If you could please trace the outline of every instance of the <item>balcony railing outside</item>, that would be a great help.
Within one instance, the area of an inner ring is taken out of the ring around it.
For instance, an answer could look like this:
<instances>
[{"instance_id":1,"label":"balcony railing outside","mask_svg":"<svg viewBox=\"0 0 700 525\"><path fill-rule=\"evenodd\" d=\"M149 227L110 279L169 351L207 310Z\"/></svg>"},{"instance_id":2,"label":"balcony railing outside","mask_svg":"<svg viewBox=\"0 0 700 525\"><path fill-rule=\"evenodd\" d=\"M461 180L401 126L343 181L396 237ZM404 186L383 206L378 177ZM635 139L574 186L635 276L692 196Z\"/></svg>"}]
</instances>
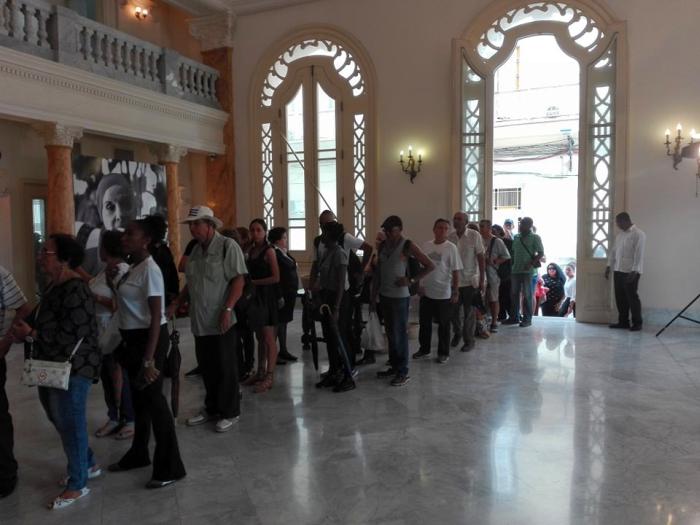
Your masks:
<instances>
[{"instance_id":1,"label":"balcony railing outside","mask_svg":"<svg viewBox=\"0 0 700 525\"><path fill-rule=\"evenodd\" d=\"M0 0L0 45L28 53L114 79L211 107L219 107L216 95L216 82L219 76L215 69L187 58L172 50L157 46L83 17L63 6L54 6L42 0Z\"/></svg>"}]
</instances>

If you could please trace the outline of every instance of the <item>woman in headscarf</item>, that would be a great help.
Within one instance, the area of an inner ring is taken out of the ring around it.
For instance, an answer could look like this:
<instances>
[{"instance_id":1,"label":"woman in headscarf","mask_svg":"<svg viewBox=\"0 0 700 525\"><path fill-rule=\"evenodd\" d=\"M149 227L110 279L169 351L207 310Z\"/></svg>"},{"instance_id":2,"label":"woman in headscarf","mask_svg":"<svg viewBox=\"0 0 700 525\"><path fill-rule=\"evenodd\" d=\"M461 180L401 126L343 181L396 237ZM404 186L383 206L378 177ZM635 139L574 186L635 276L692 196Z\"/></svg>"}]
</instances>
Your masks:
<instances>
[{"instance_id":1,"label":"woman in headscarf","mask_svg":"<svg viewBox=\"0 0 700 525\"><path fill-rule=\"evenodd\" d=\"M546 287L546 300L541 303L542 313L543 316L558 316L560 305L564 296L564 285L566 280L563 272L559 266L555 263L548 263L546 273L542 278L545 289Z\"/></svg>"}]
</instances>

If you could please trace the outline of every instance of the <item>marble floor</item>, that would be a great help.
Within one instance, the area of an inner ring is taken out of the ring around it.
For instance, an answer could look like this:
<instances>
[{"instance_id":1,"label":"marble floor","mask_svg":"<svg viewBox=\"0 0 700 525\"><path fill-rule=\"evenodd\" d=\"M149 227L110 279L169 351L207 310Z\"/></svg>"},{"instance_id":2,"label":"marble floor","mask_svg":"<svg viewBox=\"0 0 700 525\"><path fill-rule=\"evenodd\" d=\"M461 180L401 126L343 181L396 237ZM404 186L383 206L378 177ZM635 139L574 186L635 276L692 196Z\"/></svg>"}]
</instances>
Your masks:
<instances>
[{"instance_id":1,"label":"marble floor","mask_svg":"<svg viewBox=\"0 0 700 525\"><path fill-rule=\"evenodd\" d=\"M301 363L280 367L274 390L261 396L245 392L241 422L228 434L215 434L211 425L187 429L180 421L178 435L189 476L178 484L155 492L142 489L150 470L106 475L89 483L93 493L70 508L59 511L44 510L43 506L56 492L64 461L58 438L41 411L35 391L18 385L21 355L16 351L9 360L8 391L16 424L16 452L21 470L18 491L0 503L0 524L134 524L157 523L206 524L369 524L660 525L700 524L700 334L696 328L674 327L657 340L651 332L631 333L556 319L536 319L533 328L504 327L469 354L454 353L446 366L429 361L411 362L412 383L400 389L374 377L379 365L361 369L357 390L339 395L313 388L317 376L308 353L300 349L298 328L292 329L293 352L302 355ZM182 391L182 415L193 413L202 401L201 381L186 379ZM117 459L128 445L107 438L91 441L103 466ZM88 407L91 433L104 421L101 385L92 389ZM193 364L191 337L185 328L183 338L186 370Z\"/></svg>"}]
</instances>

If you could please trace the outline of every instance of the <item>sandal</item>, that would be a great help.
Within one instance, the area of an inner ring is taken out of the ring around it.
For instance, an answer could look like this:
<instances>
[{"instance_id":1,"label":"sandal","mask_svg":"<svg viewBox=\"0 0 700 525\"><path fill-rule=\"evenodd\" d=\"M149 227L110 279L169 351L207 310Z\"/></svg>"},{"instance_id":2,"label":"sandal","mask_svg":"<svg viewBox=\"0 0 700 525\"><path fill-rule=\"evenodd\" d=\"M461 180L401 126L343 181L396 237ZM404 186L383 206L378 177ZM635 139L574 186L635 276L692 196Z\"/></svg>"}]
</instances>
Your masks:
<instances>
[{"instance_id":1,"label":"sandal","mask_svg":"<svg viewBox=\"0 0 700 525\"><path fill-rule=\"evenodd\" d=\"M134 423L126 423L114 436L116 440L125 440L133 438L134 434Z\"/></svg>"},{"instance_id":2,"label":"sandal","mask_svg":"<svg viewBox=\"0 0 700 525\"><path fill-rule=\"evenodd\" d=\"M264 377L262 373L253 374L251 373L241 384L244 386L249 386L254 385L263 381Z\"/></svg>"},{"instance_id":3,"label":"sandal","mask_svg":"<svg viewBox=\"0 0 700 525\"><path fill-rule=\"evenodd\" d=\"M88 469L88 477L87 475L88 480L94 479L102 475L102 470L99 465L95 465ZM59 479L58 485L62 487L66 487L70 478L69 476L66 476L60 480Z\"/></svg>"},{"instance_id":4,"label":"sandal","mask_svg":"<svg viewBox=\"0 0 700 525\"><path fill-rule=\"evenodd\" d=\"M120 424L117 421L109 420L95 432L95 436L99 438L105 437L110 435L114 433L118 428Z\"/></svg>"},{"instance_id":5,"label":"sandal","mask_svg":"<svg viewBox=\"0 0 700 525\"><path fill-rule=\"evenodd\" d=\"M271 389L273 382L273 373L270 372L265 375L264 379L255 386L254 393L263 393Z\"/></svg>"},{"instance_id":6,"label":"sandal","mask_svg":"<svg viewBox=\"0 0 700 525\"><path fill-rule=\"evenodd\" d=\"M51 510L61 509L69 506L79 499L86 496L90 493L90 488L85 487L80 490L79 495L73 498L64 498L63 495L65 492L55 498L52 502L48 504L48 508Z\"/></svg>"}]
</instances>

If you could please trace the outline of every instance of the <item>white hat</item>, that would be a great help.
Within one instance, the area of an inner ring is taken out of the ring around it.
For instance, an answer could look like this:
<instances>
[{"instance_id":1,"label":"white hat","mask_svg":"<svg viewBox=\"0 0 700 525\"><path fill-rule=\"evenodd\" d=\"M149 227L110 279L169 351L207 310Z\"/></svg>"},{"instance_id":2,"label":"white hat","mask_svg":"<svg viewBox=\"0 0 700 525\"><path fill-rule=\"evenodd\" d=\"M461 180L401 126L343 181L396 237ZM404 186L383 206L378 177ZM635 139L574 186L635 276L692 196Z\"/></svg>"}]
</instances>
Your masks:
<instances>
[{"instance_id":1,"label":"white hat","mask_svg":"<svg viewBox=\"0 0 700 525\"><path fill-rule=\"evenodd\" d=\"M187 217L182 222L182 224L193 222L199 220L206 220L211 222L215 224L216 228L221 228L223 225L222 221L214 216L214 214L211 208L204 206L195 206L190 209Z\"/></svg>"}]
</instances>

